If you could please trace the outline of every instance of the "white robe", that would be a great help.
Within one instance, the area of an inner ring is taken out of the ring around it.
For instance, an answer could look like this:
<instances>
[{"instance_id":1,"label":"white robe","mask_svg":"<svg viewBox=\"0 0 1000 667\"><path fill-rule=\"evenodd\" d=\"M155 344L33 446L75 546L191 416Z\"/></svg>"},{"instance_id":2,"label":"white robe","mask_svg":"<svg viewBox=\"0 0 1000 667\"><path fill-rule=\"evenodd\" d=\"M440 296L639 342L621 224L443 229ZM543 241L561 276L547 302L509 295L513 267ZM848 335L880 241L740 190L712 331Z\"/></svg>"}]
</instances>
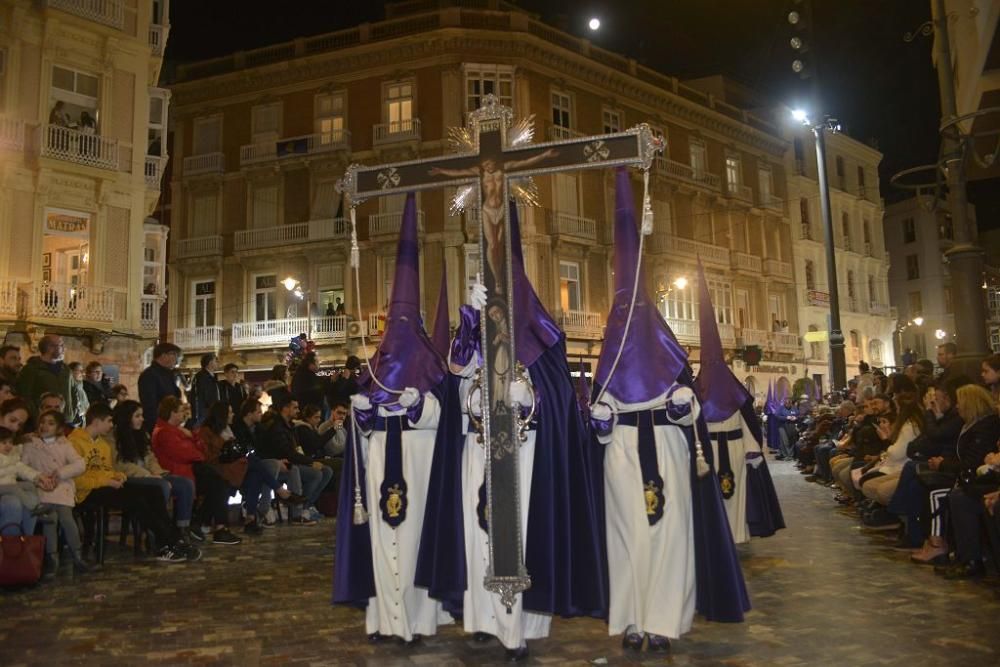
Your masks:
<instances>
[{"instance_id":1,"label":"white robe","mask_svg":"<svg viewBox=\"0 0 1000 667\"><path fill-rule=\"evenodd\" d=\"M423 398L423 408L418 422L408 422L414 430L402 431L402 464L408 499L405 521L394 528L383 520L379 504L385 466L386 432L374 431L363 438L367 470L366 485L376 596L369 599L366 615L366 632L397 636L409 641L414 634L434 635L438 625L452 623L450 615L442 609L441 603L429 597L427 590L415 587L414 580L438 421L440 414L440 404L432 394L426 393ZM405 410L389 411L379 406L379 417L405 415Z\"/></svg>"},{"instance_id":2,"label":"white robe","mask_svg":"<svg viewBox=\"0 0 1000 667\"><path fill-rule=\"evenodd\" d=\"M735 544L744 543L750 540L749 526L746 517L747 485L747 465L745 455L748 453L761 451L739 410L724 421L707 424L710 433L731 431L741 429L744 437L728 441L729 460L735 483L734 493L729 499L723 498L728 520ZM712 439L711 443L716 472L720 469L717 440Z\"/></svg>"},{"instance_id":3,"label":"white robe","mask_svg":"<svg viewBox=\"0 0 1000 667\"><path fill-rule=\"evenodd\" d=\"M671 425L653 425L659 473L663 480L664 509L662 518L652 527L648 522L638 447L638 427L616 424L609 435L600 439L606 446L604 460L606 524L610 590L609 635L619 635L633 625L640 632L675 638L691 629L696 600L690 459L686 437L680 427ZM622 405L608 392L601 401L609 404L616 413L662 408L665 404L664 396L643 404ZM691 424L691 417L681 422Z\"/></svg>"},{"instance_id":4,"label":"white robe","mask_svg":"<svg viewBox=\"0 0 1000 667\"><path fill-rule=\"evenodd\" d=\"M510 614L501 603L499 594L485 590L484 583L489 565L489 551L488 534L480 527L477 509L479 502L479 489L485 478L485 452L474 433L466 436L462 465L463 514L467 572L467 587L464 597L464 628L467 633L482 632L496 636L505 647L513 649L525 645L526 640L548 637L552 616L523 610L523 595L518 595ZM519 485L522 545L526 546L526 529L528 520L535 440L535 431L529 431L527 441L521 444L519 452ZM462 372L461 392L463 411L472 382L467 378L475 371L475 361ZM468 416L463 414L463 425L467 430Z\"/></svg>"}]
</instances>

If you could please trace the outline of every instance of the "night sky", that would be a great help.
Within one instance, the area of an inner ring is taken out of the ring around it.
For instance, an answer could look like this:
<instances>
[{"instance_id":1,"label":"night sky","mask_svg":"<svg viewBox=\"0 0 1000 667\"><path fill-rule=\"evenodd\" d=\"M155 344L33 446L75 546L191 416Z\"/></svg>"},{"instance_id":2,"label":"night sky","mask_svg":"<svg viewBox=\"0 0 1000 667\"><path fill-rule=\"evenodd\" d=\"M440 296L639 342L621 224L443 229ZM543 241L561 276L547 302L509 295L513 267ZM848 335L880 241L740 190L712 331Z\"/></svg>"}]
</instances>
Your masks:
<instances>
[{"instance_id":1,"label":"night sky","mask_svg":"<svg viewBox=\"0 0 1000 667\"><path fill-rule=\"evenodd\" d=\"M899 198L888 186L888 176L904 168L937 160L939 107L936 77L930 58L931 38L921 38L906 44L902 36L930 18L930 0L817 0L813 21L816 35L809 55L815 55L826 112L838 118L852 137L876 145L885 155L880 171L883 197ZM599 46L636 58L639 62L682 79L722 73L792 106L807 100L810 86L790 71L793 53L788 43L792 33L785 18L793 0L521 0L517 4L575 35L586 36ZM198 60L381 19L385 3L374 0L287 0L280 2L257 0L175 0L171 4L171 30L166 57L175 63ZM603 24L599 33L591 33L586 25L590 16L599 16Z\"/></svg>"}]
</instances>

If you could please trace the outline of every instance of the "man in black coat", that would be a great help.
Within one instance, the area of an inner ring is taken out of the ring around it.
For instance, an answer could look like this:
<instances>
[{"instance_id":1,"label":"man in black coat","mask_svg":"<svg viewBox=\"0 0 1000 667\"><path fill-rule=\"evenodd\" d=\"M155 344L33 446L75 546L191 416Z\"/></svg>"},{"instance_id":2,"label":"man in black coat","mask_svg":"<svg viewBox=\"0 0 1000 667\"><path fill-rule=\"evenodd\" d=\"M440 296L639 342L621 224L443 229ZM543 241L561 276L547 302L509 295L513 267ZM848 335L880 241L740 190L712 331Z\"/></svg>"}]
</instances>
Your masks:
<instances>
[{"instance_id":1,"label":"man in black coat","mask_svg":"<svg viewBox=\"0 0 1000 667\"><path fill-rule=\"evenodd\" d=\"M219 384L215 377L215 373L218 367L218 356L214 353L205 353L200 360L201 368L194 377L192 383L192 396L189 401L192 405L193 421L196 426L201 424L207 418L209 408L220 399L220 391Z\"/></svg>"},{"instance_id":2,"label":"man in black coat","mask_svg":"<svg viewBox=\"0 0 1000 667\"><path fill-rule=\"evenodd\" d=\"M181 392L176 381L175 368L181 349L172 343L164 342L156 345L153 350L153 363L140 374L138 382L139 399L143 409L144 429L151 433L157 420L158 408L160 401L167 396L181 397Z\"/></svg>"},{"instance_id":3,"label":"man in black coat","mask_svg":"<svg viewBox=\"0 0 1000 667\"><path fill-rule=\"evenodd\" d=\"M220 400L227 402L233 410L234 419L240 415L241 407L248 397L248 392L244 383L240 381L239 372L239 367L233 363L228 363L223 368L223 377L218 384L220 396Z\"/></svg>"}]
</instances>

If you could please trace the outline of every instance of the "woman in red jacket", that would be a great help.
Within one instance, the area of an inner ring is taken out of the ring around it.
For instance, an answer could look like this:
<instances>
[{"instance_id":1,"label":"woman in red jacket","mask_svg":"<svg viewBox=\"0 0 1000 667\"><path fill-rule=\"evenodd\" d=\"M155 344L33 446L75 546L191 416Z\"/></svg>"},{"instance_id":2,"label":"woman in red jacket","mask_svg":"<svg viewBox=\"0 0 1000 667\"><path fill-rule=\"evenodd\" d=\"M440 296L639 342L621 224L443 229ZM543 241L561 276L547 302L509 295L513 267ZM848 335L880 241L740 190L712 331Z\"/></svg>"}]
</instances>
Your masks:
<instances>
[{"instance_id":1,"label":"woman in red jacket","mask_svg":"<svg viewBox=\"0 0 1000 667\"><path fill-rule=\"evenodd\" d=\"M230 493L230 486L215 468L206 464L205 448L188 430L182 427L187 415L187 407L173 396L163 398L158 407L158 419L153 431L152 448L161 466L172 474L185 477L194 481L197 495L203 499L195 518L200 524L213 527L213 543L228 545L239 544L242 540L228 531L228 501ZM192 525L189 536L193 539L202 542L206 539L199 527Z\"/></svg>"}]
</instances>

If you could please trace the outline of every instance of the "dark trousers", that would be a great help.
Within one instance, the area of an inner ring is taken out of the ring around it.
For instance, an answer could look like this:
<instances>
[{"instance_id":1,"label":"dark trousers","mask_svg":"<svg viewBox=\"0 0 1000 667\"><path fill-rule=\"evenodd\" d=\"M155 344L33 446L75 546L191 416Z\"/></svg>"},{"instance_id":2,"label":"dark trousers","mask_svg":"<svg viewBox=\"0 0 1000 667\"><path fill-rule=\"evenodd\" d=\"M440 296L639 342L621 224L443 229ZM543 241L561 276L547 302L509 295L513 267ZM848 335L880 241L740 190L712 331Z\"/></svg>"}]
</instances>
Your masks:
<instances>
[{"instance_id":1,"label":"dark trousers","mask_svg":"<svg viewBox=\"0 0 1000 667\"><path fill-rule=\"evenodd\" d=\"M126 484L122 488L102 487L91 491L81 505L82 508L94 507L95 508L106 507L126 512L138 518L144 527L153 533L158 546L172 546L177 542L179 535L167 511L162 493L159 488L153 486L131 485Z\"/></svg>"},{"instance_id":2,"label":"dark trousers","mask_svg":"<svg viewBox=\"0 0 1000 667\"><path fill-rule=\"evenodd\" d=\"M958 557L961 562L980 561L982 557L982 552L980 536L981 518L986 512L981 497L974 497L961 488L955 488L948 494L948 502L951 524L955 538Z\"/></svg>"},{"instance_id":3,"label":"dark trousers","mask_svg":"<svg viewBox=\"0 0 1000 667\"><path fill-rule=\"evenodd\" d=\"M243 504L248 518L255 515L264 488L268 488L275 492L282 484L272 472L272 469L262 463L261 459L252 454L248 458L248 465L241 492L243 499Z\"/></svg>"},{"instance_id":4,"label":"dark trousers","mask_svg":"<svg viewBox=\"0 0 1000 667\"><path fill-rule=\"evenodd\" d=\"M917 462L909 461L904 466L895 492L889 504L888 509L891 513L902 516L906 525L906 535L909 545L915 548L921 546L927 538L928 530L928 520L922 515L927 496L927 492L917 479Z\"/></svg>"},{"instance_id":5,"label":"dark trousers","mask_svg":"<svg viewBox=\"0 0 1000 667\"><path fill-rule=\"evenodd\" d=\"M836 447L833 443L825 442L816 446L814 450L815 464L814 474L819 478L826 481L832 481L832 472L830 468L830 458Z\"/></svg>"},{"instance_id":6,"label":"dark trousers","mask_svg":"<svg viewBox=\"0 0 1000 667\"><path fill-rule=\"evenodd\" d=\"M202 498L202 503L197 513L196 517L200 523L211 527L224 526L228 524L228 502L231 488L224 478L214 469L210 466L202 463L194 463L192 467L195 476L196 494Z\"/></svg>"}]
</instances>

